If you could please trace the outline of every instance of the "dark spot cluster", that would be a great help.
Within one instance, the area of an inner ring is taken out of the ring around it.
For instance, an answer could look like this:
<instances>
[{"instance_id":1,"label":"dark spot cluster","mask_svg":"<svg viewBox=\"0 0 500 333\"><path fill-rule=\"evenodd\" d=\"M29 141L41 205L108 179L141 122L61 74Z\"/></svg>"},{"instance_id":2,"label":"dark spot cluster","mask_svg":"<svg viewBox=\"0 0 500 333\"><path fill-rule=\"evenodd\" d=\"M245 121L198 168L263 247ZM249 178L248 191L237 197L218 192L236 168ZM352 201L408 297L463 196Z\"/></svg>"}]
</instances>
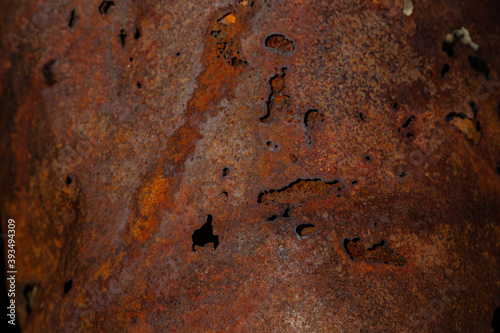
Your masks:
<instances>
[{"instance_id":1,"label":"dark spot cluster","mask_svg":"<svg viewBox=\"0 0 500 333\"><path fill-rule=\"evenodd\" d=\"M489 67L485 61L480 59L476 56L469 56L468 58L471 68L485 75L486 78L491 79L491 75ZM454 48L457 42L463 38L463 34L461 32L455 31L453 37L451 41L444 40L442 44L442 51L446 52L449 57L452 57L454 53ZM441 71L442 78L450 69L450 64L445 63Z\"/></svg>"},{"instance_id":2,"label":"dark spot cluster","mask_svg":"<svg viewBox=\"0 0 500 333\"><path fill-rule=\"evenodd\" d=\"M409 139L409 138L414 137L414 133L409 131L409 129L410 125L414 122L415 118L416 117L412 115L404 122L401 128L398 128L398 132L403 134L405 137Z\"/></svg>"},{"instance_id":3,"label":"dark spot cluster","mask_svg":"<svg viewBox=\"0 0 500 333\"><path fill-rule=\"evenodd\" d=\"M266 146L268 146L270 151L276 151L280 150L280 146L279 143L273 142L269 140L266 141Z\"/></svg>"},{"instance_id":4,"label":"dark spot cluster","mask_svg":"<svg viewBox=\"0 0 500 333\"><path fill-rule=\"evenodd\" d=\"M215 40L218 54L217 57L224 60L233 67L237 67L244 66L248 64L247 60L243 58L237 48L234 37L234 29L230 26L234 24L225 24L226 20L230 17L235 17L230 13L223 16L217 20L217 30L213 30L209 33Z\"/></svg>"}]
</instances>

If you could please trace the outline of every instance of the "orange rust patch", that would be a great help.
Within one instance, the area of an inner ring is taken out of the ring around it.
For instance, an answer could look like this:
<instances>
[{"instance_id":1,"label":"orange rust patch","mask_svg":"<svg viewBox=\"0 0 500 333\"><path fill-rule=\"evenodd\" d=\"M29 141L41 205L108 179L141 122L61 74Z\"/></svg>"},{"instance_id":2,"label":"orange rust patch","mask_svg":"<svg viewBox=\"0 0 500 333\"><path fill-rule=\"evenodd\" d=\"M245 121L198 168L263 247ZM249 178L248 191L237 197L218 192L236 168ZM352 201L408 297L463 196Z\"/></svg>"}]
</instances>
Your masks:
<instances>
[{"instance_id":1,"label":"orange rust patch","mask_svg":"<svg viewBox=\"0 0 500 333\"><path fill-rule=\"evenodd\" d=\"M241 72L240 65L247 62L240 56L240 38L248 29L249 20L253 15L255 7L237 6L229 13L211 22L209 33L206 37L207 43L202 57L205 69L198 79L198 88L189 102L184 116L187 121L175 131L168 141L163 160L157 164L155 171L149 176L145 177L145 182L138 191L135 202L135 216L131 218L131 234L139 241L144 241L159 227L158 212L162 209L173 209L175 201L174 195L180 183L186 159L193 153L197 141L202 138L199 129L199 122L204 121L204 113L214 107L222 96L230 95L233 88L233 78ZM222 55L229 62L225 64L219 61ZM163 165L169 165L169 170L164 171Z\"/></svg>"},{"instance_id":2,"label":"orange rust patch","mask_svg":"<svg viewBox=\"0 0 500 333\"><path fill-rule=\"evenodd\" d=\"M170 177L164 177L163 168L158 167L153 173L146 176L144 181L136 193L134 204L134 213L130 219L130 230L133 237L140 242L144 241L152 235L159 228L159 223L157 213L160 209L172 209L174 200L172 188L176 180Z\"/></svg>"},{"instance_id":3,"label":"orange rust patch","mask_svg":"<svg viewBox=\"0 0 500 333\"><path fill-rule=\"evenodd\" d=\"M233 14L229 13L220 19L219 22L226 25L230 25L236 23L236 18Z\"/></svg>"}]
</instances>

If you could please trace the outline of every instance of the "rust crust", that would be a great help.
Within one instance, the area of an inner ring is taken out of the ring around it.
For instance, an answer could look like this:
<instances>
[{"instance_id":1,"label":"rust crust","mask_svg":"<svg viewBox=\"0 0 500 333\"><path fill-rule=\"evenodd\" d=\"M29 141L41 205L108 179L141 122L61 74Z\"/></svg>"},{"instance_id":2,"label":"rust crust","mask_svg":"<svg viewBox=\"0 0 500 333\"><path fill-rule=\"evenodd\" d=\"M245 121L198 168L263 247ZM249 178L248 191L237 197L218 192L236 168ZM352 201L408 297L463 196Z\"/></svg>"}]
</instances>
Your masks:
<instances>
[{"instance_id":1,"label":"rust crust","mask_svg":"<svg viewBox=\"0 0 500 333\"><path fill-rule=\"evenodd\" d=\"M260 0L182 1L4 0L1 13L0 106L0 211L2 234L6 234L8 218L16 221L16 316L21 332L492 332L500 323L500 38L499 1L364 0L308 1Z\"/></svg>"}]
</instances>

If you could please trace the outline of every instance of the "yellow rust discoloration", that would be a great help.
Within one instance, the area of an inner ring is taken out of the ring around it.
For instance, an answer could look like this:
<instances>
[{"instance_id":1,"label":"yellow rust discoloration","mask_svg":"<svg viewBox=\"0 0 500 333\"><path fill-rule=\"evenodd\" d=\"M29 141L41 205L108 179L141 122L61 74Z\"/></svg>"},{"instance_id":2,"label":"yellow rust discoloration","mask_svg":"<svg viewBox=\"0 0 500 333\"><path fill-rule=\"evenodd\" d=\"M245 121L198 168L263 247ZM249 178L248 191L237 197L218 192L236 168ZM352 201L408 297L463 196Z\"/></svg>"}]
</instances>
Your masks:
<instances>
[{"instance_id":1,"label":"yellow rust discoloration","mask_svg":"<svg viewBox=\"0 0 500 333\"><path fill-rule=\"evenodd\" d=\"M467 138L471 140L474 144L478 144L480 139L481 135L480 131L478 131L475 124L471 119L467 118L461 118L457 117L453 119L449 122L452 124L456 127L461 131L467 135Z\"/></svg>"}]
</instances>

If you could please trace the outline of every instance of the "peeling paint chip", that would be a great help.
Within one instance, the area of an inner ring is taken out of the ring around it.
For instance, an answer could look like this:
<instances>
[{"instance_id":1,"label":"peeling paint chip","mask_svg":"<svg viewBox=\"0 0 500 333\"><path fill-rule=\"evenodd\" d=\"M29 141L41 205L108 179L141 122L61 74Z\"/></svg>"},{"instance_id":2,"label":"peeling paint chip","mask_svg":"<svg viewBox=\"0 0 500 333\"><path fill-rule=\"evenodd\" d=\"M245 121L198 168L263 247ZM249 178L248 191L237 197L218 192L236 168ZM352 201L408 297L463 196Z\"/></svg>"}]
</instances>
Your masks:
<instances>
[{"instance_id":1,"label":"peeling paint chip","mask_svg":"<svg viewBox=\"0 0 500 333\"><path fill-rule=\"evenodd\" d=\"M218 22L219 22L226 25L230 25L236 23L236 18L233 14L229 13L228 13L218 20Z\"/></svg>"},{"instance_id":2,"label":"peeling paint chip","mask_svg":"<svg viewBox=\"0 0 500 333\"><path fill-rule=\"evenodd\" d=\"M412 0L404 0L403 11L404 14L408 16L410 16L412 13L414 8L413 5Z\"/></svg>"},{"instance_id":3,"label":"peeling paint chip","mask_svg":"<svg viewBox=\"0 0 500 333\"><path fill-rule=\"evenodd\" d=\"M455 30L451 33L447 34L443 42L443 51L447 52L448 56L452 56L454 52L453 48L456 42L460 41L464 44L470 46L474 51L478 51L480 47L478 44L472 41L469 30L464 27L460 29Z\"/></svg>"}]
</instances>

